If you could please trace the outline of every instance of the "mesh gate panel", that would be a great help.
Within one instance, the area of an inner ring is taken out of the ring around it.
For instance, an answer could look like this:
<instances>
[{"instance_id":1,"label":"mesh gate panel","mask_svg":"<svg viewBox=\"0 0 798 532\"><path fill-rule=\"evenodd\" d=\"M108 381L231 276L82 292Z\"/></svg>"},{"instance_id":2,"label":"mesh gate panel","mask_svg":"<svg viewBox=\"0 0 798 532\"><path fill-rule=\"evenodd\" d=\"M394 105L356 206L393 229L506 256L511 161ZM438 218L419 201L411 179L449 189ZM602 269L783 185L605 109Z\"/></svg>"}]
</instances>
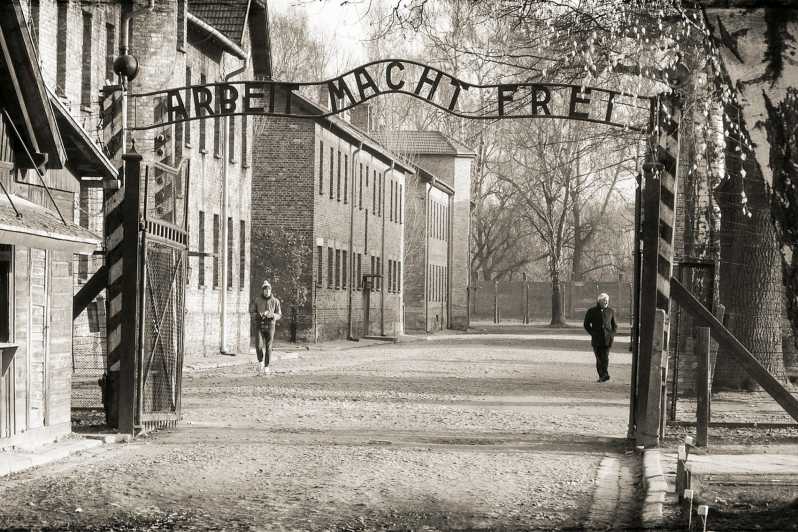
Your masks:
<instances>
[{"instance_id":1,"label":"mesh gate panel","mask_svg":"<svg viewBox=\"0 0 798 532\"><path fill-rule=\"evenodd\" d=\"M180 388L183 346L184 301L185 265L183 261L183 250L153 241L148 241L145 266L145 308L142 358L141 413L143 418L150 414L176 414L179 409Z\"/></svg>"}]
</instances>

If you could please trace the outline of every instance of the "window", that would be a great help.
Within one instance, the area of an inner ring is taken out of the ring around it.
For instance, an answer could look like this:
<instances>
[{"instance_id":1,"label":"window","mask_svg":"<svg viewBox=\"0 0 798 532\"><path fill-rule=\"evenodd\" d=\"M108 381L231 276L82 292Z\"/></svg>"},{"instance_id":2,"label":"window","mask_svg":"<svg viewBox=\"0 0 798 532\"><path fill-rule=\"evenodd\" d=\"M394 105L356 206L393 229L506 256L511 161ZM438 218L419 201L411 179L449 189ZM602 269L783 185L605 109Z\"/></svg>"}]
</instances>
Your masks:
<instances>
[{"instance_id":1,"label":"window","mask_svg":"<svg viewBox=\"0 0 798 532\"><path fill-rule=\"evenodd\" d=\"M198 253L198 286L201 287L205 286L205 227L204 212L199 210L198 219L198 245L197 249Z\"/></svg>"},{"instance_id":2,"label":"window","mask_svg":"<svg viewBox=\"0 0 798 532\"><path fill-rule=\"evenodd\" d=\"M113 67L115 56L115 25L113 24L106 23L105 27L106 37L106 50L105 73L105 79L112 82L116 79Z\"/></svg>"},{"instance_id":3,"label":"window","mask_svg":"<svg viewBox=\"0 0 798 532\"><path fill-rule=\"evenodd\" d=\"M376 274L375 263L375 257L371 255L370 260L370 267L371 265L370 272L372 274ZM376 279L372 277L372 289L376 289Z\"/></svg>"},{"instance_id":4,"label":"window","mask_svg":"<svg viewBox=\"0 0 798 532\"><path fill-rule=\"evenodd\" d=\"M213 125L214 129L213 138L213 152L215 157L221 157L222 130L221 125L221 118L219 114L221 110L221 106L218 89L214 95L214 110Z\"/></svg>"},{"instance_id":5,"label":"window","mask_svg":"<svg viewBox=\"0 0 798 532\"><path fill-rule=\"evenodd\" d=\"M355 284L355 288L359 291L362 287L362 254L357 252L356 259L356 277L354 282Z\"/></svg>"},{"instance_id":6,"label":"window","mask_svg":"<svg viewBox=\"0 0 798 532\"><path fill-rule=\"evenodd\" d=\"M400 260L397 265L397 291L401 292L402 290L402 264Z\"/></svg>"},{"instance_id":7,"label":"window","mask_svg":"<svg viewBox=\"0 0 798 532\"><path fill-rule=\"evenodd\" d=\"M228 116L228 128L227 137L228 149L229 163L236 163L236 156L235 136L236 116Z\"/></svg>"},{"instance_id":8,"label":"window","mask_svg":"<svg viewBox=\"0 0 798 532\"><path fill-rule=\"evenodd\" d=\"M346 153L344 156L344 175L343 196L344 196L343 200L345 204L348 203L348 156Z\"/></svg>"},{"instance_id":9,"label":"window","mask_svg":"<svg viewBox=\"0 0 798 532\"><path fill-rule=\"evenodd\" d=\"M343 250L342 253L342 270L341 288L346 289L347 287L348 267L347 261L348 257L347 251Z\"/></svg>"},{"instance_id":10,"label":"window","mask_svg":"<svg viewBox=\"0 0 798 532\"><path fill-rule=\"evenodd\" d=\"M207 153L206 139L207 127L207 119L203 117L200 121L199 142L199 148L202 153ZM207 85L207 77L205 73L200 74L200 85ZM202 116L206 115L205 114L205 109L198 106L196 113Z\"/></svg>"},{"instance_id":11,"label":"window","mask_svg":"<svg viewBox=\"0 0 798 532\"><path fill-rule=\"evenodd\" d=\"M243 169L249 167L248 148L248 115L241 115L242 124L241 129L242 133L241 152L241 163Z\"/></svg>"},{"instance_id":12,"label":"window","mask_svg":"<svg viewBox=\"0 0 798 532\"><path fill-rule=\"evenodd\" d=\"M191 67L186 67L185 81L186 87L185 100L184 102L188 117L191 116L191 101L192 97L190 88L192 81L192 72ZM186 146L189 146L191 142L191 121L185 123L185 142Z\"/></svg>"},{"instance_id":13,"label":"window","mask_svg":"<svg viewBox=\"0 0 798 532\"><path fill-rule=\"evenodd\" d=\"M334 198L334 178L333 180L334 172L334 151L332 147L330 147L329 152L330 157L329 168L330 169L329 174L329 198L332 199Z\"/></svg>"},{"instance_id":14,"label":"window","mask_svg":"<svg viewBox=\"0 0 798 532\"><path fill-rule=\"evenodd\" d=\"M240 220L239 249L239 269L240 273L239 280L239 290L245 290L246 268L246 229L244 220Z\"/></svg>"},{"instance_id":15,"label":"window","mask_svg":"<svg viewBox=\"0 0 798 532\"><path fill-rule=\"evenodd\" d=\"M363 206L363 165L364 164L360 163L359 168L359 184L358 195L359 209L362 210Z\"/></svg>"},{"instance_id":16,"label":"window","mask_svg":"<svg viewBox=\"0 0 798 532\"><path fill-rule=\"evenodd\" d=\"M316 287L323 287L323 246L316 246L317 258Z\"/></svg>"},{"instance_id":17,"label":"window","mask_svg":"<svg viewBox=\"0 0 798 532\"><path fill-rule=\"evenodd\" d=\"M398 208L398 212L399 224L403 223L403 185L400 184L399 186L398 203L399 201Z\"/></svg>"},{"instance_id":18,"label":"window","mask_svg":"<svg viewBox=\"0 0 798 532\"><path fill-rule=\"evenodd\" d=\"M333 248L328 246L328 256L327 279L327 288L333 288L334 283L334 279L333 275L334 271L333 265L334 257Z\"/></svg>"},{"instance_id":19,"label":"window","mask_svg":"<svg viewBox=\"0 0 798 532\"><path fill-rule=\"evenodd\" d=\"M219 255L220 251L220 218L218 214L214 214L213 219L213 268L212 285L215 289L219 287L220 275L220 259Z\"/></svg>"},{"instance_id":20,"label":"window","mask_svg":"<svg viewBox=\"0 0 798 532\"><path fill-rule=\"evenodd\" d=\"M382 267L381 258L376 258L377 274L381 276L382 274ZM382 279L380 276L377 280L377 290L381 291L383 286Z\"/></svg>"},{"instance_id":21,"label":"window","mask_svg":"<svg viewBox=\"0 0 798 532\"><path fill-rule=\"evenodd\" d=\"M390 182L390 194L389 199L390 197L389 210L389 219L392 223L394 220L394 207L393 209L394 201L394 183L392 179Z\"/></svg>"},{"instance_id":22,"label":"window","mask_svg":"<svg viewBox=\"0 0 798 532\"><path fill-rule=\"evenodd\" d=\"M186 32L186 0L177 0L176 32L177 37L176 46L177 50L184 51L185 46Z\"/></svg>"},{"instance_id":23,"label":"window","mask_svg":"<svg viewBox=\"0 0 798 532\"><path fill-rule=\"evenodd\" d=\"M10 342L13 338L13 334L12 330L13 322L13 308L12 304L14 295L13 268L13 261L14 247L4 244L0 246L0 341L5 342ZM11 404L7 396L4 401L6 406ZM5 437L7 434L0 433L0 437ZM5 411L0 414L5 415Z\"/></svg>"},{"instance_id":24,"label":"window","mask_svg":"<svg viewBox=\"0 0 798 532\"><path fill-rule=\"evenodd\" d=\"M337 168L336 191L336 195L337 201L341 202L341 168L342 170L341 161L341 153L339 149L337 152Z\"/></svg>"},{"instance_id":25,"label":"window","mask_svg":"<svg viewBox=\"0 0 798 532\"><path fill-rule=\"evenodd\" d=\"M227 222L227 282L226 284L228 289L233 289L233 244L234 240L233 235L233 221L232 217L228 217Z\"/></svg>"},{"instance_id":26,"label":"window","mask_svg":"<svg viewBox=\"0 0 798 532\"><path fill-rule=\"evenodd\" d=\"M322 195L324 194L324 145L322 140L319 143L319 194Z\"/></svg>"},{"instance_id":27,"label":"window","mask_svg":"<svg viewBox=\"0 0 798 532\"><path fill-rule=\"evenodd\" d=\"M393 288L393 270L392 266L393 262L390 258L388 261L388 280L387 289L389 293L392 292Z\"/></svg>"},{"instance_id":28,"label":"window","mask_svg":"<svg viewBox=\"0 0 798 532\"><path fill-rule=\"evenodd\" d=\"M56 79L56 93L60 96L65 96L67 64L67 41L68 23L67 18L69 4L65 2L57 2L57 34Z\"/></svg>"},{"instance_id":29,"label":"window","mask_svg":"<svg viewBox=\"0 0 798 532\"><path fill-rule=\"evenodd\" d=\"M335 278L335 288L337 289L341 287L341 281L340 277L341 271L341 254L340 250L336 249L335 252L335 270L334 274Z\"/></svg>"},{"instance_id":30,"label":"window","mask_svg":"<svg viewBox=\"0 0 798 532\"><path fill-rule=\"evenodd\" d=\"M377 198L376 193L377 189L376 174L376 170L374 170L373 173L372 199L372 214L377 215L376 207L377 205Z\"/></svg>"},{"instance_id":31,"label":"window","mask_svg":"<svg viewBox=\"0 0 798 532\"><path fill-rule=\"evenodd\" d=\"M380 177L379 186L380 184L378 204L379 216L384 216L383 208L384 210L385 190L385 175L380 173Z\"/></svg>"},{"instance_id":32,"label":"window","mask_svg":"<svg viewBox=\"0 0 798 532\"><path fill-rule=\"evenodd\" d=\"M81 79L81 106L86 107L91 107L91 102L92 52L92 14L87 12L83 12L82 19L82 49L81 58L82 62Z\"/></svg>"},{"instance_id":33,"label":"window","mask_svg":"<svg viewBox=\"0 0 798 532\"><path fill-rule=\"evenodd\" d=\"M41 55L39 47L40 35L39 27L40 17L40 0L31 0L30 4L31 16L31 34L34 46L40 57Z\"/></svg>"}]
</instances>

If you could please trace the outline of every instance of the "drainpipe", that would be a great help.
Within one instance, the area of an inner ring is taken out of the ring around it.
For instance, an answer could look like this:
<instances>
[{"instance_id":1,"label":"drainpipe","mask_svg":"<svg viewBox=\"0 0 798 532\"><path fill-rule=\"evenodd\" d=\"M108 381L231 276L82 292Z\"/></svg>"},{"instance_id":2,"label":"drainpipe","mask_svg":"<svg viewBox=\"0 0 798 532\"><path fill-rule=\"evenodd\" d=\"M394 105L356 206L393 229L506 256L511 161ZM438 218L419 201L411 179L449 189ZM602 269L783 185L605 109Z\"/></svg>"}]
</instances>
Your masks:
<instances>
[{"instance_id":1,"label":"drainpipe","mask_svg":"<svg viewBox=\"0 0 798 532\"><path fill-rule=\"evenodd\" d=\"M424 308L425 324L424 329L426 333L429 333L429 292L430 288L429 271L429 261L430 249L429 234L430 224L429 201L431 188L431 184L427 182L425 189L424 207L425 221L424 237L425 245L424 276Z\"/></svg>"},{"instance_id":2,"label":"drainpipe","mask_svg":"<svg viewBox=\"0 0 798 532\"><path fill-rule=\"evenodd\" d=\"M229 155L229 115L224 115L222 129L222 185L221 232L221 247L224 251L221 264L220 309L220 351L223 355L229 353L226 342L227 319L226 318L228 277L231 273L228 268L228 239L229 179L228 175ZM240 67L224 76L225 83L246 70L249 54Z\"/></svg>"},{"instance_id":3,"label":"drainpipe","mask_svg":"<svg viewBox=\"0 0 798 532\"><path fill-rule=\"evenodd\" d=\"M358 148L352 153L351 162L351 172L350 191L351 195L350 202L350 220L349 243L349 255L348 253L349 266L348 270L350 279L348 286L348 340L356 340L353 333L353 322L352 318L353 310L353 298L354 284L359 281L354 277L354 260L353 249L354 227L355 193L355 172L357 158L362 150L363 142L361 141Z\"/></svg>"},{"instance_id":4,"label":"drainpipe","mask_svg":"<svg viewBox=\"0 0 798 532\"><path fill-rule=\"evenodd\" d=\"M382 193L382 197L380 201L380 210L382 217L382 246L380 275L384 272L386 267L385 262L385 243L386 221L385 208L386 186L386 174L383 174ZM380 282L381 285L380 304L381 302L380 325L381 336L385 336L385 325L384 321L385 301L386 286L384 276ZM395 161L391 159L390 173L393 174L395 165Z\"/></svg>"}]
</instances>

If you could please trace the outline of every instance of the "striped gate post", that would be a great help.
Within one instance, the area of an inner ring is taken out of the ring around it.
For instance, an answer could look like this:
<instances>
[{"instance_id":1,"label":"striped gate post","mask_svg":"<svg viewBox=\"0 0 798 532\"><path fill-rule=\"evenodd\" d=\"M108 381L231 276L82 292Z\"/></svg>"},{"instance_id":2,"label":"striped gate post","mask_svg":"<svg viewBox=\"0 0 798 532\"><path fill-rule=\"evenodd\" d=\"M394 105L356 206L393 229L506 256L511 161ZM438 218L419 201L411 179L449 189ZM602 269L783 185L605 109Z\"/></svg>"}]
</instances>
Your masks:
<instances>
[{"instance_id":1,"label":"striped gate post","mask_svg":"<svg viewBox=\"0 0 798 532\"><path fill-rule=\"evenodd\" d=\"M644 187L642 193L642 254L640 284L640 314L639 319L637 389L635 409L635 438L638 445L656 446L659 442L663 412L648 403L652 401L663 404L661 388L666 379L667 356L661 357L663 368L659 371L651 371L655 345L659 343L655 321L657 309L665 311L662 348L667 352L668 314L670 310L670 282L673 266L673 250L679 151L679 139L678 134L680 114L674 100L668 96L660 96L657 100L656 129L651 138L648 161L644 166Z\"/></svg>"}]
</instances>

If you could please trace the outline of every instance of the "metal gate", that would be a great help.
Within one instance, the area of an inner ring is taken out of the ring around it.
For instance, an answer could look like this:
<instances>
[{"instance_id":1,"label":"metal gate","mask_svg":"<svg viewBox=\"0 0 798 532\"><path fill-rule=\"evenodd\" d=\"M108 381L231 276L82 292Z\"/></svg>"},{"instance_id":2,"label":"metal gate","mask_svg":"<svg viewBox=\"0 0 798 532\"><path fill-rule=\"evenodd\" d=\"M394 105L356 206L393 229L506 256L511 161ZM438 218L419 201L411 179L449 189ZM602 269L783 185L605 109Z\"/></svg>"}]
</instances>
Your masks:
<instances>
[{"instance_id":1,"label":"metal gate","mask_svg":"<svg viewBox=\"0 0 798 532\"><path fill-rule=\"evenodd\" d=\"M121 303L118 307L120 335L117 345L119 350L119 429L129 433L176 424L180 417L184 332L186 261L188 244L186 220L187 184L179 169L157 162L143 162L139 154L128 154L123 157L125 164L124 200L120 205L122 212L119 217L124 237L118 241L121 248L118 259L120 275L114 275L114 263L109 266L110 289L117 282ZM111 290L112 308L115 290ZM178 205L178 195L185 201Z\"/></svg>"},{"instance_id":2,"label":"metal gate","mask_svg":"<svg viewBox=\"0 0 798 532\"><path fill-rule=\"evenodd\" d=\"M140 371L138 375L138 421L140 425L158 425L179 420L180 411L181 378L184 338L185 265L185 232L172 224L145 219L145 229L143 233L144 259L142 295L144 301L141 326L142 331Z\"/></svg>"}]
</instances>

